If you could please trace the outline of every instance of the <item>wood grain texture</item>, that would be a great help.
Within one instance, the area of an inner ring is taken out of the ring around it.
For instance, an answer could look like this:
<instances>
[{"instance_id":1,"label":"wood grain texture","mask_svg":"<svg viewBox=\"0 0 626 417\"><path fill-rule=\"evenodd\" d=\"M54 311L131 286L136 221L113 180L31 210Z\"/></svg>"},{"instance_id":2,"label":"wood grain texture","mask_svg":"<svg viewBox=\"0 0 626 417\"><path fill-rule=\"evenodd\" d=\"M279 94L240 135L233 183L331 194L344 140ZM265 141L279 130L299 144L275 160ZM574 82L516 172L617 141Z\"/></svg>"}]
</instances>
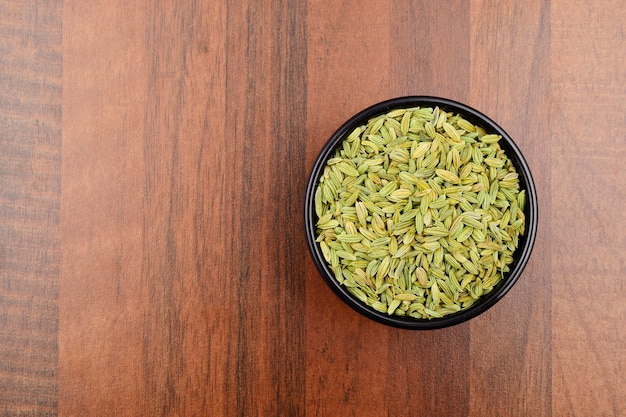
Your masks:
<instances>
[{"instance_id":1,"label":"wood grain texture","mask_svg":"<svg viewBox=\"0 0 626 417\"><path fill-rule=\"evenodd\" d=\"M0 26L0 416L55 416L57 407L58 341L59 316L58 310L60 250L58 237L60 200L62 63L61 48L61 2L9 1L2 4Z\"/></svg>"},{"instance_id":2,"label":"wood grain texture","mask_svg":"<svg viewBox=\"0 0 626 417\"><path fill-rule=\"evenodd\" d=\"M63 113L63 192L61 226L63 248L60 305L60 334L59 415L101 415L136 414L158 403L137 389L145 384L147 354L144 350L144 293L142 259L144 219L142 215L144 182L143 143L148 59L143 52L146 34L144 9L119 2L100 4L93 2L64 2L64 80L72 80L64 90Z\"/></svg>"},{"instance_id":3,"label":"wood grain texture","mask_svg":"<svg viewBox=\"0 0 626 417\"><path fill-rule=\"evenodd\" d=\"M519 282L496 306L471 323L471 415L481 416L488 415L510 416L531 415L551 415L551 285L551 224L549 214L551 210L550 173L551 155L544 142L550 135L550 96L546 94L550 84L550 11L548 1L528 1L525 5L487 0L471 2L471 74L469 103L489 115L511 135L523 153L533 173L539 202L538 231L533 254Z\"/></svg>"},{"instance_id":4,"label":"wood grain texture","mask_svg":"<svg viewBox=\"0 0 626 417\"><path fill-rule=\"evenodd\" d=\"M390 75L388 63L392 53L387 47L389 40L390 9L382 2L371 3L368 7L354 7L348 2L308 1L307 38L307 110L306 131L307 174L316 155L333 132L351 115L377 101L390 97L386 81ZM337 298L321 279L314 265L306 256L306 364L306 410L309 415L336 415L355 416L386 415L389 405L400 403L407 390L402 390L392 397L388 395L390 386L397 389L387 365L390 353L388 339L397 337L399 332L373 325L370 321L357 315Z\"/></svg>"},{"instance_id":5,"label":"wood grain texture","mask_svg":"<svg viewBox=\"0 0 626 417\"><path fill-rule=\"evenodd\" d=\"M64 239L61 352L68 361L61 361L60 411L67 415L95 414L214 415L265 415L277 404L290 415L302 414L303 322L304 286L301 263L305 249L300 214L304 180L304 162L297 157L303 150L305 109L303 29L305 13L279 2L267 7L242 2L166 5L156 2L132 5L124 2L108 6L66 2L67 77L77 81L66 92L66 121L81 120L85 123L64 125L64 177L73 185L65 189L63 220Z\"/></svg>"},{"instance_id":6,"label":"wood grain texture","mask_svg":"<svg viewBox=\"0 0 626 417\"><path fill-rule=\"evenodd\" d=\"M626 414L626 305L621 297L626 287L626 218L623 207L626 197L626 180L622 170L626 151L624 106L626 102L626 10L620 1L596 3L554 1L552 8L553 41L560 47L553 51L551 93L553 100L550 116L553 121L551 147L554 165L551 186L554 211L550 214L554 232L554 254L552 261L554 298L552 315L553 327L553 410L555 415L587 416L617 416ZM579 116L591 108L594 117Z\"/></svg>"},{"instance_id":7,"label":"wood grain texture","mask_svg":"<svg viewBox=\"0 0 626 417\"><path fill-rule=\"evenodd\" d=\"M435 2L416 3L408 0L393 3L391 11L391 54L393 65L390 72L390 80L398 79L391 88L395 96L408 95L432 95L445 97L462 102L466 101L469 88L469 26L465 25L467 1L459 0L446 2L447 13L441 13L441 5ZM468 322L454 327L431 332L419 332L401 331L391 335L389 346L389 385L394 386L393 392L402 393L387 408L389 416L456 415L469 415L470 390L468 385L458 383L469 378L470 348L470 327ZM447 26L460 28L454 31L438 30ZM434 31L438 33L436 42L431 42ZM442 374L448 375L445 379L440 378ZM441 49L440 45L450 45Z\"/></svg>"},{"instance_id":8,"label":"wood grain texture","mask_svg":"<svg viewBox=\"0 0 626 417\"><path fill-rule=\"evenodd\" d=\"M233 188L234 198L223 213L231 217L231 230L227 232L233 248L229 260L236 269L226 279L234 308L229 319L237 332L231 335L233 350L227 359L233 360L234 392L226 412L243 416L252 414L263 415L278 413L297 416L304 414L304 297L303 260L306 255L301 212L305 180L303 155L305 135L303 122L306 118L306 71L305 4L279 1L267 5L260 2L229 2L227 16L228 28L226 72L226 149L233 165L226 167L226 188Z\"/></svg>"},{"instance_id":9,"label":"wood grain texture","mask_svg":"<svg viewBox=\"0 0 626 417\"><path fill-rule=\"evenodd\" d=\"M626 307L622 301L626 276L623 160L626 98L625 10L618 0L599 2L538 0L522 3L490 0L342 2L235 1L6 1L0 6L0 416L269 416L620 416L626 414ZM357 315L326 287L309 256L304 237L302 213L305 183L316 156L330 135L352 114L378 101L402 95L437 95L465 102L490 116L514 137L532 169L539 197L539 226L535 249L521 280L495 307L468 323L437 331L417 332L387 328Z\"/></svg>"},{"instance_id":10,"label":"wood grain texture","mask_svg":"<svg viewBox=\"0 0 626 417\"><path fill-rule=\"evenodd\" d=\"M311 262L307 271L307 317L313 325L307 328L307 363L314 364L307 373L307 410L316 415L376 416L381 415L468 415L469 387L457 381L468 379L469 348L469 326L462 325L455 328L423 333L384 328L378 324L358 316L336 298L319 278ZM400 95L438 94L463 100L469 75L468 66L461 64L469 59L468 33L460 31L442 33L439 41L455 45L452 54L458 60L446 66L449 55L433 44L428 43L430 31L450 22L434 3L417 5L407 2L355 9L352 4L333 4L330 10L327 2L309 0L309 32L316 35L309 36L307 136L307 148L319 151L332 132L352 114L380 100ZM463 2L451 2L452 10L462 11ZM315 152L307 152L310 168ZM346 82L351 86L345 94L338 95L336 91L346 91ZM345 57L346 53L351 55L348 63ZM330 103L323 107L314 103ZM415 30L404 31L407 26ZM436 68L443 68L436 74Z\"/></svg>"}]
</instances>

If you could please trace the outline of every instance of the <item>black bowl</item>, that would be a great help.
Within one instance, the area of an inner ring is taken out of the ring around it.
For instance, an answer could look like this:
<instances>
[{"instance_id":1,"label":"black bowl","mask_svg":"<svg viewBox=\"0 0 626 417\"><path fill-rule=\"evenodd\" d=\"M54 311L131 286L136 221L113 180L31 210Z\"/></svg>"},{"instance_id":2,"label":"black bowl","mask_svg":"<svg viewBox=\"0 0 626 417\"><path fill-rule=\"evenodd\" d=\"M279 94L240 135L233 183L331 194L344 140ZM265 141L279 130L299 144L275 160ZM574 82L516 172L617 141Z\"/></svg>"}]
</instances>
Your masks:
<instances>
[{"instance_id":1,"label":"black bowl","mask_svg":"<svg viewBox=\"0 0 626 417\"><path fill-rule=\"evenodd\" d=\"M522 154L512 139L504 130L488 117L467 105L443 98L424 96L411 96L396 98L381 102L361 111L346 122L332 135L320 152L315 162L307 185L305 201L305 225L307 242L315 264L322 277L335 294L348 305L359 313L377 322L394 327L409 329L433 329L446 327L464 322L481 314L498 302L512 287L520 277L530 257L536 235L538 210L536 192L530 170ZM440 318L422 319L389 315L377 311L357 299L343 286L339 284L324 258L319 245L316 241L316 227L317 217L314 206L314 194L325 165L335 149L356 127L366 124L369 119L388 112L394 109L418 107L438 107L445 111L457 113L470 122L482 127L489 133L499 134L503 138L498 142L518 171L521 190L525 189L527 194L524 212L526 219L526 230L524 235L519 237L519 245L513 255L514 259L509 271L491 292L479 298L477 302L469 308Z\"/></svg>"}]
</instances>

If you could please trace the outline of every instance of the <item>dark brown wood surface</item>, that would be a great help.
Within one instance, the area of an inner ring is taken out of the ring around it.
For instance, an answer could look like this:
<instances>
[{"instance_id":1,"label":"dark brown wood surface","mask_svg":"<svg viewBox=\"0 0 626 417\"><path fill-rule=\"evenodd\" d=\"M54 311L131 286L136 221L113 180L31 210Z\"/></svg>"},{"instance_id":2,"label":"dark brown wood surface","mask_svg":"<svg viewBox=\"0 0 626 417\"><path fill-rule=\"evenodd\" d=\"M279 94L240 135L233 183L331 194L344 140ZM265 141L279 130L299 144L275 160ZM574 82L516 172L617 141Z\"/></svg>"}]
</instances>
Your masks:
<instances>
[{"instance_id":1,"label":"dark brown wood surface","mask_svg":"<svg viewBox=\"0 0 626 417\"><path fill-rule=\"evenodd\" d=\"M147 1L11 0L0 2L0 416L381 416L626 416L626 233L624 161L626 157L626 10L621 1L543 0L524 2L480 0L360 2L356 1ZM418 332L388 328L357 315L332 294L318 274L306 248L302 213L305 183L315 157L331 133L352 114L381 100L401 95L436 95L462 101L490 115L514 137L532 168L539 196L539 228L534 252L521 280L499 304L470 322L442 330Z\"/></svg>"}]
</instances>

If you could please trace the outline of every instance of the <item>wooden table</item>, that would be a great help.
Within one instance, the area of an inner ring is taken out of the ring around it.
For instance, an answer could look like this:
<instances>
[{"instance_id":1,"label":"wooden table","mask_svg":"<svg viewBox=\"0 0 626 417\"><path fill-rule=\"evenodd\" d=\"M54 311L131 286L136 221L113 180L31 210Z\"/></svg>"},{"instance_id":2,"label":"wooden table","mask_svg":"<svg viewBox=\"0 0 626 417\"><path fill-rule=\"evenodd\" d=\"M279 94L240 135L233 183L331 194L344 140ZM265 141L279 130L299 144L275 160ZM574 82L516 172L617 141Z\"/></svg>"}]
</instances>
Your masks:
<instances>
[{"instance_id":1,"label":"wooden table","mask_svg":"<svg viewBox=\"0 0 626 417\"><path fill-rule=\"evenodd\" d=\"M390 1L153 1L4 0L0 5L0 416L280 415L285 416L626 416L626 228L625 201L626 9L621 1ZM436 95L462 101L490 115L516 139L533 171L539 196L539 227L535 250L521 280L498 305L472 321L443 330L418 332L385 327L356 314L331 293L318 274L305 245L302 211L305 183L315 157L331 133L352 114L376 102L401 95Z\"/></svg>"}]
</instances>

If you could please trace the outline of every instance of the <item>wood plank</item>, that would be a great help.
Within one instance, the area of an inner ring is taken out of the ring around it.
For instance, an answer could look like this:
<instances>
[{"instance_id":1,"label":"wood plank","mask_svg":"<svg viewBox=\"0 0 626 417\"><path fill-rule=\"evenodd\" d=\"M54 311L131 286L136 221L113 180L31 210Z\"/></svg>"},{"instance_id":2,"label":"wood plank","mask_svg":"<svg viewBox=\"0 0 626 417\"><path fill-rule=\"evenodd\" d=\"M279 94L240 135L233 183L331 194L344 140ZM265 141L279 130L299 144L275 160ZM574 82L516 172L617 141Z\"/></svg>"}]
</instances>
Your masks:
<instances>
[{"instance_id":1,"label":"wood plank","mask_svg":"<svg viewBox=\"0 0 626 417\"><path fill-rule=\"evenodd\" d=\"M471 415L486 416L551 415L551 289L550 270L551 226L549 214L551 209L550 178L551 156L543 143L551 132L549 116L550 97L545 93L549 89L550 19L549 3L544 1L529 2L524 5L487 0L471 2L471 75L469 103L490 116L510 134L523 153L533 173L539 201L539 221L537 238L531 259L519 281L498 304L471 323Z\"/></svg>"},{"instance_id":2,"label":"wood plank","mask_svg":"<svg viewBox=\"0 0 626 417\"><path fill-rule=\"evenodd\" d=\"M623 109L626 104L626 56L624 52L624 37L626 10L620 1L596 3L554 1L552 7L553 48L551 97L553 101L551 110L553 169L551 188L554 210L550 213L554 236L552 264L553 286L552 334L553 346L552 358L554 387L553 406L554 415L583 415L614 416L626 414L626 352L626 307L622 298L626 273L626 219L622 206L626 198L626 181L622 172L626 148L623 133L626 123Z\"/></svg>"},{"instance_id":3,"label":"wood plank","mask_svg":"<svg viewBox=\"0 0 626 417\"><path fill-rule=\"evenodd\" d=\"M228 360L233 360L234 390L225 398L231 403L230 414L242 415L265 415L278 413L292 416L304 415L304 342L304 274L303 257L306 250L302 222L302 200L304 195L305 179L303 154L305 141L306 100L308 92L306 85L305 3L275 2L268 4L252 2L229 2L227 14L226 146L227 151L226 182L221 189L232 189L233 197L224 214L230 216L228 237L234 247L227 260L233 267L232 275L224 277L229 284L224 293L232 295L232 309L228 320L236 332L226 344L230 350Z\"/></svg>"},{"instance_id":4,"label":"wood plank","mask_svg":"<svg viewBox=\"0 0 626 417\"><path fill-rule=\"evenodd\" d=\"M447 1L445 6L447 11L442 14L442 6L437 2L415 2L406 0L394 3L392 10L391 43L391 79L395 80L391 86L399 95L433 95L465 102L469 91L470 28L465 23L467 16L467 2L462 0ZM393 339L389 338L389 372L388 383L398 395L388 406L389 415L408 415L422 416L460 416L469 414L470 394L469 386L458 382L469 380L470 346L470 327L468 322L456 326L436 331L418 332L398 332ZM458 28L452 31L450 27Z\"/></svg>"},{"instance_id":5,"label":"wood plank","mask_svg":"<svg viewBox=\"0 0 626 417\"><path fill-rule=\"evenodd\" d=\"M142 251L146 238L144 234L144 212L145 168L144 153L146 100L148 84L148 57L145 51L146 37L146 4L81 2L65 1L64 6L64 89L63 177L61 232L63 247L60 307L60 342L59 411L61 415L92 415L141 414L162 405L161 399L145 393L146 380L154 365L145 360L144 344L153 341L144 329L147 312L142 297L156 282L145 283Z\"/></svg>"},{"instance_id":6,"label":"wood plank","mask_svg":"<svg viewBox=\"0 0 626 417\"><path fill-rule=\"evenodd\" d=\"M58 308L60 251L58 234L60 197L62 65L61 36L61 2L9 1L3 3L0 18L0 414L4 416L30 415L47 416L57 415L58 333L59 321Z\"/></svg>"},{"instance_id":7,"label":"wood plank","mask_svg":"<svg viewBox=\"0 0 626 417\"><path fill-rule=\"evenodd\" d=\"M349 117L360 110L392 95L384 81L389 78L390 9L383 2L371 3L366 7L355 7L349 3L312 0L308 2L307 19L307 140L306 144L307 168L311 169L314 159L332 133ZM397 337L398 331L385 328L359 315L339 300L326 286L307 253L306 284L306 315L307 319L306 340L306 414L317 415L369 416L385 414L392 399L388 394L393 388L389 386L389 338Z\"/></svg>"},{"instance_id":8,"label":"wood plank","mask_svg":"<svg viewBox=\"0 0 626 417\"><path fill-rule=\"evenodd\" d=\"M342 303L326 286L310 261L307 268L307 318L311 324L307 329L307 399L307 410L315 415L467 415L470 389L456 382L467 379L469 356L469 326L465 325L439 331L417 332L388 328L360 316ZM384 99L411 94L437 94L463 100L469 75L467 65L447 65L443 71L434 71L448 58L436 45L427 43L431 36L452 44L460 62L468 60L467 33L445 31L450 15L442 15L436 4L415 5L411 2L401 2L392 6L381 3L356 8L349 4L308 1L308 27L307 165L312 166L314 158L333 131L357 111ZM450 7L462 9L462 2L454 2ZM451 396L455 401L439 401L444 396Z\"/></svg>"},{"instance_id":9,"label":"wood plank","mask_svg":"<svg viewBox=\"0 0 626 417\"><path fill-rule=\"evenodd\" d=\"M253 4L202 2L167 7L157 3L98 6L79 2L66 4L67 78L74 80L66 95L68 125L66 129L63 175L72 186L63 192L64 277L61 338L63 342L61 410L69 415L97 413L233 415L264 414L279 404L292 415L302 414L303 333L302 324L304 295L299 253L305 250L301 227L284 226L301 223L301 201L304 185L303 162L297 158L304 140L304 81L303 14L299 9L276 3L268 8Z\"/></svg>"}]
</instances>

